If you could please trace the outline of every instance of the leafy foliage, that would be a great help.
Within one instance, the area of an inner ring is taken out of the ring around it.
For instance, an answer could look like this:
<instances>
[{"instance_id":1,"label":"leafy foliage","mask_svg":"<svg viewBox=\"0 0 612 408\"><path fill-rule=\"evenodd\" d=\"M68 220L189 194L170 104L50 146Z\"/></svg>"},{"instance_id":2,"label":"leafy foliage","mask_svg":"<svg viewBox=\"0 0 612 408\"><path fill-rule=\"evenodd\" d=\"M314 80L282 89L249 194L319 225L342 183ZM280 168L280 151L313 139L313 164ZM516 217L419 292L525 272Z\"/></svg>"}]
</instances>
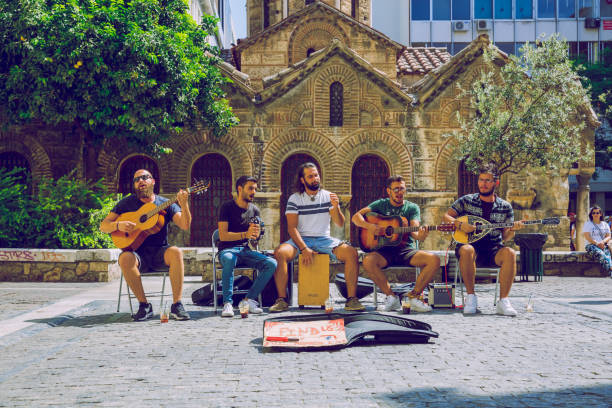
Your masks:
<instances>
[{"instance_id":1,"label":"leafy foliage","mask_svg":"<svg viewBox=\"0 0 612 408\"><path fill-rule=\"evenodd\" d=\"M580 157L580 140L576 137L584 127L584 108L589 106L589 98L568 58L566 42L553 37L539 41L535 47L529 44L522 47L520 57L510 55L501 68L494 64L500 60L498 54L490 48L484 52L484 58L489 67L461 96L469 95L472 112L469 117L463 117L458 113L461 130L452 134L459 141L458 158L464 158L469 170L474 171L484 163L493 162L498 166L500 175L507 172L517 173L526 167L551 169L568 168ZM495 74L498 70L502 80L499 84L495 79Z\"/></svg>"},{"instance_id":2,"label":"leafy foliage","mask_svg":"<svg viewBox=\"0 0 612 408\"><path fill-rule=\"evenodd\" d=\"M83 249L92 248L113 248L109 235L99 231L99 224L116 203L116 197L107 193L100 179L98 182L83 181L75 177L75 171L56 180L43 178L39 184L38 192L34 197L25 194L26 186L18 182L20 170L7 171L0 167L0 221L4 227L0 231L0 247Z\"/></svg>"},{"instance_id":3,"label":"leafy foliage","mask_svg":"<svg viewBox=\"0 0 612 408\"><path fill-rule=\"evenodd\" d=\"M216 18L205 15L199 27L188 14L186 1L180 0L0 0L0 100L5 101L0 108L0 112L13 123L26 123L34 119L50 124L78 122L98 143L107 138L124 138L131 144L155 153L163 149L159 144L196 119L210 128L217 137L225 133L237 122L220 86L227 81L217 68L218 50L205 41L215 29Z\"/></svg>"}]
</instances>

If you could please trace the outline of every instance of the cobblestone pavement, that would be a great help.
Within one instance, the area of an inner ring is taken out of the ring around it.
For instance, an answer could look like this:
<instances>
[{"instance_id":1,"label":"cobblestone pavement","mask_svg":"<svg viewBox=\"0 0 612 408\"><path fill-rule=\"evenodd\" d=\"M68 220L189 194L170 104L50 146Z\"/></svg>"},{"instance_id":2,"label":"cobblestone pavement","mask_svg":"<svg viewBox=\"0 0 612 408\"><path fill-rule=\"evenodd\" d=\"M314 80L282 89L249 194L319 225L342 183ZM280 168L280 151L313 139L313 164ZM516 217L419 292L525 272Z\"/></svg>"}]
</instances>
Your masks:
<instances>
[{"instance_id":1,"label":"cobblestone pavement","mask_svg":"<svg viewBox=\"0 0 612 408\"><path fill-rule=\"evenodd\" d=\"M262 325L267 315L223 319L213 314L212 308L192 306L189 294L203 283L186 283L183 300L193 320L159 324L158 302L152 301L157 318L140 324L132 321L125 301L120 313L115 313L118 282L102 284L0 283L0 406L114 406L281 407L437 407L460 406L493 407L612 407L612 278L544 278L544 282L515 282L510 298L519 314L515 319L494 315L493 301L494 284L477 284L481 314L464 318L459 309L441 309L411 317L431 324L440 337L425 344L382 345L360 345L335 351L315 352L270 352L262 349ZM330 286L338 309L342 308L343 302L334 285ZM535 299L534 313L524 311L529 295ZM159 285L160 278L146 278L145 287ZM295 308L283 315L320 311L316 308L305 312ZM371 297L364 303L372 310Z\"/></svg>"}]
</instances>

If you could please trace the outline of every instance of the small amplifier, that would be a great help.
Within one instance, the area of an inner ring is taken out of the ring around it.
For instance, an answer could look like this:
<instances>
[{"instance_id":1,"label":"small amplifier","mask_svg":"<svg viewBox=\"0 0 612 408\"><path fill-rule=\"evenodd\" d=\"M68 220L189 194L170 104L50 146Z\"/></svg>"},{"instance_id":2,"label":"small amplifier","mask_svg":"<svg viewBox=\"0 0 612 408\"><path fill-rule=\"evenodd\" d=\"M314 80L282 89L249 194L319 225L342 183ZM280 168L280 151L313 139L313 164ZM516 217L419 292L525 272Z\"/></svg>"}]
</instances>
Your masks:
<instances>
[{"instance_id":1,"label":"small amplifier","mask_svg":"<svg viewBox=\"0 0 612 408\"><path fill-rule=\"evenodd\" d=\"M428 298L428 303L431 307L436 308L455 308L455 284L434 283L429 285Z\"/></svg>"}]
</instances>

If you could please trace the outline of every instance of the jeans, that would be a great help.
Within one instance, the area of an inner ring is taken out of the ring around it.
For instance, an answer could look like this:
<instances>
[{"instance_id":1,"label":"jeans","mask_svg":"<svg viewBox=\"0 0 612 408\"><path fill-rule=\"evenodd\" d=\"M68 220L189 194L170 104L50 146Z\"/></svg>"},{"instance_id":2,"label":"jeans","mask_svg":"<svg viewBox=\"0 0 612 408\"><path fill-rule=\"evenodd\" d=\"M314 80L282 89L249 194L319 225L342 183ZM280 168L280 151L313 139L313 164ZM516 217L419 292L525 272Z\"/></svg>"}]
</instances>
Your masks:
<instances>
[{"instance_id":1,"label":"jeans","mask_svg":"<svg viewBox=\"0 0 612 408\"><path fill-rule=\"evenodd\" d=\"M611 254L609 249L606 245L603 250L595 245L591 244L587 244L585 248L586 251L592 258L600 263L604 271L609 273L612 277L612 261Z\"/></svg>"},{"instance_id":2,"label":"jeans","mask_svg":"<svg viewBox=\"0 0 612 408\"><path fill-rule=\"evenodd\" d=\"M233 271L236 266L253 268L258 270L258 275L246 296L249 299L256 299L258 295L262 292L268 282L272 277L275 271L277 264L275 259L264 254L250 249L246 247L238 246L239 247L226 248L219 253L219 260L222 266L222 290L224 303L232 303L234 275Z\"/></svg>"}]
</instances>

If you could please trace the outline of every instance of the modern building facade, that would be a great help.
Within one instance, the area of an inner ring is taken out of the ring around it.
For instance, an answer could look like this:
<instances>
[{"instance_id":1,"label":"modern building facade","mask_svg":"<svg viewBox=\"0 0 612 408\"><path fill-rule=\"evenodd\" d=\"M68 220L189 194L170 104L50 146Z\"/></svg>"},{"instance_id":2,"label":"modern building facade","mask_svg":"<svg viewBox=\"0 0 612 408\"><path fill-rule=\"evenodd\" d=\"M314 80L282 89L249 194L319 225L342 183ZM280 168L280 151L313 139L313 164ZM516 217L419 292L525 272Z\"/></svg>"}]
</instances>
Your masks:
<instances>
[{"instance_id":1,"label":"modern building facade","mask_svg":"<svg viewBox=\"0 0 612 408\"><path fill-rule=\"evenodd\" d=\"M383 32L396 41L415 47L445 47L453 56L481 34L486 34L497 47L508 54L517 54L524 43L533 42L542 34L547 35L558 33L569 42L569 54L573 57L581 56L591 61L598 61L601 57L604 49L612 49L612 0L374 0L372 4L373 27Z\"/></svg>"}]
</instances>

